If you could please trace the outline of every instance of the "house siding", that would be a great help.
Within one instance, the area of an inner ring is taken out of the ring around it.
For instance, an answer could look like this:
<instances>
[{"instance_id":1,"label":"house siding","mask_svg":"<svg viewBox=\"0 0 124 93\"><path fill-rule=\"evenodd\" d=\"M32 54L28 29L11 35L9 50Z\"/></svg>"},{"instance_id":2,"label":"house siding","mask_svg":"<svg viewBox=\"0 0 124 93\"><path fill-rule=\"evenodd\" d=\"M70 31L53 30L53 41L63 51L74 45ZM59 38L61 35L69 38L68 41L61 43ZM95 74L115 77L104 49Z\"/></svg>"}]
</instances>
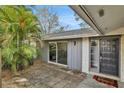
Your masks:
<instances>
[{"instance_id":1,"label":"house siding","mask_svg":"<svg viewBox=\"0 0 124 93\"><path fill-rule=\"evenodd\" d=\"M82 71L82 39L72 39L68 40L63 40L66 41L67 41L67 65L70 69ZM42 61L47 62L49 61L49 41L43 41L42 44L43 42L42 53L42 58L41 56L42 60ZM76 45L74 45L74 40L76 43ZM53 41L56 42L58 41ZM50 42L52 42L51 40Z\"/></svg>"},{"instance_id":2,"label":"house siding","mask_svg":"<svg viewBox=\"0 0 124 93\"><path fill-rule=\"evenodd\" d=\"M68 52L67 57L68 67L71 69L77 70L81 71L82 67L82 39L75 39L73 40L69 40L68 43L68 47L67 54ZM74 45L74 42L76 42L76 45Z\"/></svg>"},{"instance_id":3,"label":"house siding","mask_svg":"<svg viewBox=\"0 0 124 93\"><path fill-rule=\"evenodd\" d=\"M42 45L43 44L41 51L42 50L41 54L42 56L41 55L42 61L47 62L48 62L48 56L49 58L48 54L49 50L49 46L47 41L42 41Z\"/></svg>"},{"instance_id":4,"label":"house siding","mask_svg":"<svg viewBox=\"0 0 124 93\"><path fill-rule=\"evenodd\" d=\"M52 40L51 41L63 41L63 40L68 42L67 48L68 46L67 53L67 66L71 69L76 69L86 73L90 73L89 68L90 70L90 57L89 53L90 49L89 46L90 48L89 41L89 37L82 37L83 38L82 40L81 37L80 37L77 38L81 38L79 39L74 38L72 39L73 38L65 39L63 36L62 40L58 39ZM104 35L107 36L117 36L117 35L121 36L120 41L120 51L119 49L120 54L119 57L120 55L119 66L119 76L118 80L120 79L121 82L124 82L124 28L121 28L115 31L112 31ZM48 62L49 52L48 54L49 50L49 46L48 43L49 41L45 40L47 41L43 41L42 56L42 60L46 62ZM74 41L78 42L77 43L76 46L74 46ZM106 76L107 78L107 75L103 75ZM95 36L90 36L93 37ZM95 37L97 37L96 35Z\"/></svg>"}]
</instances>

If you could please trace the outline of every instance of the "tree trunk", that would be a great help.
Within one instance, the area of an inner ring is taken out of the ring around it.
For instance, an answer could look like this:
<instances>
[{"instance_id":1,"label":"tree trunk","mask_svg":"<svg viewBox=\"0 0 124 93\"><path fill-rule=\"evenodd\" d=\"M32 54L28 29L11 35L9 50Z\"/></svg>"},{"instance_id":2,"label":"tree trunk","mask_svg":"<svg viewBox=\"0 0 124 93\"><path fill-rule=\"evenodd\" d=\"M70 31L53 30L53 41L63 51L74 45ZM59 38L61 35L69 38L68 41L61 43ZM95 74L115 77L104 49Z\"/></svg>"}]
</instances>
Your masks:
<instances>
[{"instance_id":1,"label":"tree trunk","mask_svg":"<svg viewBox=\"0 0 124 93\"><path fill-rule=\"evenodd\" d=\"M0 49L0 88L2 88L2 62L1 51L1 47Z\"/></svg>"},{"instance_id":2,"label":"tree trunk","mask_svg":"<svg viewBox=\"0 0 124 93\"><path fill-rule=\"evenodd\" d=\"M17 73L16 62L16 60L15 59L17 58L15 58L13 61L11 69L13 73L14 77Z\"/></svg>"}]
</instances>

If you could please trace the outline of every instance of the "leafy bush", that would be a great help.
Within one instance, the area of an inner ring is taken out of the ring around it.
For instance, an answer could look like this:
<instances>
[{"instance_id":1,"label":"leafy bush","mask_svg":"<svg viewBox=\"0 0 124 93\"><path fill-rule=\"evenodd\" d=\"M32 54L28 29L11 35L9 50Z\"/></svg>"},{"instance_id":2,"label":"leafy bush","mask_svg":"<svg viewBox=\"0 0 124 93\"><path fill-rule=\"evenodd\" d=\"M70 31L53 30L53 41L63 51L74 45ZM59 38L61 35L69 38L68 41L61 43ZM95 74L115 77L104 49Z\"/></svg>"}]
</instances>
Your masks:
<instances>
[{"instance_id":1,"label":"leafy bush","mask_svg":"<svg viewBox=\"0 0 124 93\"><path fill-rule=\"evenodd\" d=\"M32 41L36 43L34 39L35 36L35 39L40 39L41 33L38 22L39 22L36 17L27 7L23 6L1 6L0 9L0 46L2 46L2 54L3 66L7 67L7 65L11 67L11 71L12 70L14 74L21 68L23 68L27 67L29 63L33 58L37 56L36 47L35 47L32 45L31 44Z\"/></svg>"}]
</instances>

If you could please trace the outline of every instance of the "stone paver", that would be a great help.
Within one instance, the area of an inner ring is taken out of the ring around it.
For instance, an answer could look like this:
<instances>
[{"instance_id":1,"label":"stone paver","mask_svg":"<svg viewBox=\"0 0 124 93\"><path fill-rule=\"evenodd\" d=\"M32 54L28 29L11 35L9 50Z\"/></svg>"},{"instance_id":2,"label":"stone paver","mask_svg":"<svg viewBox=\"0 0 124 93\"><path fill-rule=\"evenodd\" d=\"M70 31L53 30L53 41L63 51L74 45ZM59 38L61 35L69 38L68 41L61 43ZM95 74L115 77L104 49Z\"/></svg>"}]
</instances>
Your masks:
<instances>
[{"instance_id":1,"label":"stone paver","mask_svg":"<svg viewBox=\"0 0 124 93\"><path fill-rule=\"evenodd\" d=\"M35 64L27 69L23 71L20 72L22 78L25 78L29 81L26 84L22 85L20 85L13 83L11 79L9 80L4 80L3 78L3 87L19 87L36 88L112 88L112 87L105 84L100 83L94 80L93 80L91 75L86 76L86 74L82 73L74 73L70 70L66 68L59 66L51 64L39 62L36 64Z\"/></svg>"},{"instance_id":2,"label":"stone paver","mask_svg":"<svg viewBox=\"0 0 124 93\"><path fill-rule=\"evenodd\" d=\"M3 87L25 87L34 88L32 87L39 88L62 88L68 85L70 87L74 87L78 86L78 85L84 78L85 77L80 75L82 74L75 74L70 71L71 72L67 72L65 67L63 67L55 65L44 63L37 63L39 64L35 64L29 68L21 72L20 73L22 78L25 78L29 81L24 85L22 86L21 84L21 86L17 84L18 85L14 84L13 84L12 80L4 81L4 78L3 80L4 82Z\"/></svg>"}]
</instances>

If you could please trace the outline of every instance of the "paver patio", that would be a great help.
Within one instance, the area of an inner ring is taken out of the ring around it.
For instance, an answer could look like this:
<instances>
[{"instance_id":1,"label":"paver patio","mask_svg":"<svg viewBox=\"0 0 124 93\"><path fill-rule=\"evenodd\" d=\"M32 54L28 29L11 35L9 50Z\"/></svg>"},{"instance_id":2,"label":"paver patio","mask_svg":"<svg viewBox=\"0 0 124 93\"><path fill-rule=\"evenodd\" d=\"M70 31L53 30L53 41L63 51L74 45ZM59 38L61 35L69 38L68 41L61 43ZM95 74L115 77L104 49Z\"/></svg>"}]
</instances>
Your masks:
<instances>
[{"instance_id":1,"label":"paver patio","mask_svg":"<svg viewBox=\"0 0 124 93\"><path fill-rule=\"evenodd\" d=\"M3 77L3 87L20 87L37 88L74 88L79 87L77 88L86 87L110 87L112 86L108 86L104 84L99 83L96 81L91 79L91 77L87 77L86 74L77 72L74 73L74 72L64 67L51 64L41 62L37 62L39 63L35 64L27 69L23 71L20 72L21 75L19 75L23 78L25 78L29 81L27 83L23 84L19 84L15 83L13 79L5 80Z\"/></svg>"}]
</instances>

